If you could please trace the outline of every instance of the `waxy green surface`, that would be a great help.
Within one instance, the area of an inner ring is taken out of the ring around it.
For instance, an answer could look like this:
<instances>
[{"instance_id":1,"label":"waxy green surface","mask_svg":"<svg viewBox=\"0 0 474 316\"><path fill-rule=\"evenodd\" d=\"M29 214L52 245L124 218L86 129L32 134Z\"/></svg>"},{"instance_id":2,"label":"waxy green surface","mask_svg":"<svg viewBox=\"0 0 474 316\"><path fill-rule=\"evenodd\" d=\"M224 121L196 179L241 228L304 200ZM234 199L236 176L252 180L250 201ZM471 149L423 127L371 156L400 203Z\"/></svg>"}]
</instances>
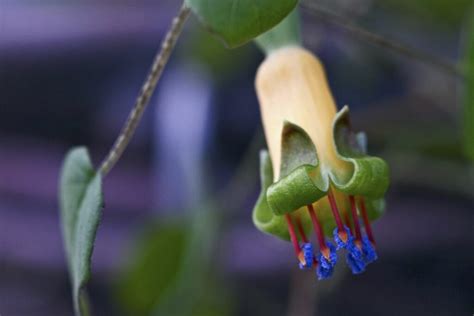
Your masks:
<instances>
[{"instance_id":1,"label":"waxy green surface","mask_svg":"<svg viewBox=\"0 0 474 316\"><path fill-rule=\"evenodd\" d=\"M282 149L281 178L273 184L273 172L270 158L267 152L263 151L260 156L260 168L262 189L254 210L253 217L254 223L261 231L289 240L286 223L282 215L290 213L300 216L306 230L310 231L310 220L305 209L306 205L319 201L316 211L324 229L325 234L330 236L335 224L326 196L331 186L337 198L339 210L347 210L349 206L347 199L348 195L364 196L369 217L372 221L381 215L385 206L383 198L389 184L389 172L387 164L380 158L368 156L365 152L366 142L364 134L355 134L350 130L349 111L348 107L344 107L336 116L333 123L333 135L339 158L350 163L351 167L342 178L340 171L332 170L330 166L322 166L319 162L317 156L317 150L305 131L293 124L286 122L282 132Z\"/></svg>"},{"instance_id":2,"label":"waxy green surface","mask_svg":"<svg viewBox=\"0 0 474 316\"><path fill-rule=\"evenodd\" d=\"M75 315L89 315L85 286L91 275L91 261L97 229L100 221L103 205L102 182L101 175L94 170L86 148L75 148L68 153L63 164L60 180L60 194L61 222L63 238L72 286Z\"/></svg>"}]
</instances>

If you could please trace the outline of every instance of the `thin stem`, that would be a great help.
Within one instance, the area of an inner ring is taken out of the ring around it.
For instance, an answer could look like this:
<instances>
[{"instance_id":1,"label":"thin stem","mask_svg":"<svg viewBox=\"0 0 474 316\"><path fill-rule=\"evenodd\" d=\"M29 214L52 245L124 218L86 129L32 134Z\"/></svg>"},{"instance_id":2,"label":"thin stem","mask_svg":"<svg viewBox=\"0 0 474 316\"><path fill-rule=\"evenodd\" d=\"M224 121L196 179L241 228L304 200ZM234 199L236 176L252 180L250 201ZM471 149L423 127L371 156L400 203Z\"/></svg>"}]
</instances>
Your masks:
<instances>
[{"instance_id":1,"label":"thin stem","mask_svg":"<svg viewBox=\"0 0 474 316\"><path fill-rule=\"evenodd\" d=\"M345 18L314 3L309 1L302 2L302 7L312 14L318 17L318 19L338 25L346 31L356 36L360 39L370 42L380 47L391 49L411 58L419 60L436 67L448 74L462 78L464 74L460 68L456 64L422 50L406 45L394 40L389 39L385 36L382 36L371 32L351 22Z\"/></svg>"},{"instance_id":2,"label":"thin stem","mask_svg":"<svg viewBox=\"0 0 474 316\"><path fill-rule=\"evenodd\" d=\"M177 15L173 20L171 26L162 43L161 47L154 60L149 73L144 83L133 107L119 135L100 167L100 172L103 176L107 175L120 158L135 132L159 80L180 35L184 27L186 21L190 14L190 9L183 3Z\"/></svg>"}]
</instances>

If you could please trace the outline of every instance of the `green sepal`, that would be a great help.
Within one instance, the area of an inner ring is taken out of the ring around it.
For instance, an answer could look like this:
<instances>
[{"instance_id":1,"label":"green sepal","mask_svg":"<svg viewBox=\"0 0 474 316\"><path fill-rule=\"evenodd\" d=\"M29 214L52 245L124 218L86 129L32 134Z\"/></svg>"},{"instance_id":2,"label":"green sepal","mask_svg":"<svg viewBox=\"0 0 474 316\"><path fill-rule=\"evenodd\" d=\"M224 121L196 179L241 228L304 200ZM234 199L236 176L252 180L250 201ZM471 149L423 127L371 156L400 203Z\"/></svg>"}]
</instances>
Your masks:
<instances>
[{"instance_id":1,"label":"green sepal","mask_svg":"<svg viewBox=\"0 0 474 316\"><path fill-rule=\"evenodd\" d=\"M307 133L297 125L285 121L282 133L280 179L273 183L274 179L272 164L267 151L262 151L260 155L260 166L262 189L253 213L253 219L256 226L265 232L289 241L288 229L283 215L289 213L300 217L306 233L311 232L311 221L305 206L317 202L315 209L322 226L325 235L330 237L335 226L334 220L328 199L324 198L327 194L330 184L336 188L333 192L335 196L340 212L347 212L350 208L347 195L363 196L365 200L366 209L370 220L375 220L383 214L385 207L385 202L383 198L389 183L388 166L382 159L366 155L367 140L364 133L353 133L350 128L349 113L348 107L344 107L336 116L333 123L334 143L339 159L348 163L348 168L342 171L319 163L316 148Z\"/></svg>"},{"instance_id":2,"label":"green sepal","mask_svg":"<svg viewBox=\"0 0 474 316\"><path fill-rule=\"evenodd\" d=\"M253 211L253 221L256 227L262 231L274 235L281 236L285 239L289 238L287 230L284 222L284 218L280 216L276 216L268 204L266 192L268 188L273 182L273 176L272 163L267 150L262 150L260 153L260 169L261 191Z\"/></svg>"},{"instance_id":3,"label":"green sepal","mask_svg":"<svg viewBox=\"0 0 474 316\"><path fill-rule=\"evenodd\" d=\"M260 165L261 191L256 204L253 210L253 221L256 227L263 232L276 236L284 240L290 240L288 229L284 216L276 215L267 202L268 188L272 185L273 179L273 174L272 163L268 153L265 149L260 152ZM333 230L336 225L331 210L328 199L319 199L316 212L322 225L323 231L326 236L331 237ZM371 221L380 217L383 213L385 206L384 199L373 200L369 198L365 198L365 202L368 216ZM305 231L307 235L311 235L312 227L311 220L304 206L293 211L292 215L296 215L300 217ZM338 206L340 210L349 210L350 206L347 198L343 198L342 193L335 191L334 193L338 202Z\"/></svg>"},{"instance_id":4,"label":"green sepal","mask_svg":"<svg viewBox=\"0 0 474 316\"><path fill-rule=\"evenodd\" d=\"M326 194L329 184L321 174L319 168L317 167L318 163L316 148L308 135L303 129L296 125L285 121L282 133L280 179L269 187L267 191L267 198L268 202L275 215L282 215L288 213L312 203L318 200Z\"/></svg>"},{"instance_id":5,"label":"green sepal","mask_svg":"<svg viewBox=\"0 0 474 316\"><path fill-rule=\"evenodd\" d=\"M290 213L302 207L313 203L323 197L326 193L327 189L320 189L316 183L318 178L321 179L321 178L316 167L305 165L296 169L289 175L281 179L268 188L267 193L267 199L271 208L276 215L282 215L286 213Z\"/></svg>"},{"instance_id":6,"label":"green sepal","mask_svg":"<svg viewBox=\"0 0 474 316\"><path fill-rule=\"evenodd\" d=\"M185 0L186 5L191 8L198 18L210 32L221 38L228 47L233 48L242 45L269 30L279 23L294 9L299 0Z\"/></svg>"},{"instance_id":7,"label":"green sepal","mask_svg":"<svg viewBox=\"0 0 474 316\"><path fill-rule=\"evenodd\" d=\"M385 200L384 198L376 199L367 199L366 197L365 202L366 210L370 221L373 221L379 218L384 214L385 210Z\"/></svg>"},{"instance_id":8,"label":"green sepal","mask_svg":"<svg viewBox=\"0 0 474 316\"><path fill-rule=\"evenodd\" d=\"M339 158L351 164L352 165L350 174L341 174L336 170L330 170L330 175L332 182L337 189L349 195L364 196L373 199L379 199L383 197L389 185L389 169L387 164L384 160L377 157L367 156L365 153L364 137L362 133L358 135L352 132L350 128L349 111L349 107L345 106L337 113L333 124L334 142Z\"/></svg>"},{"instance_id":9,"label":"green sepal","mask_svg":"<svg viewBox=\"0 0 474 316\"><path fill-rule=\"evenodd\" d=\"M267 191L269 187L273 182L273 174L272 163L267 150L262 150L260 153L260 167L261 191L256 204L253 210L253 222L258 229L264 232L278 237L285 240L289 240L290 239L286 222L283 216L275 215L267 200ZM311 229L310 221L306 212L297 211L302 218L303 227L306 233L309 234Z\"/></svg>"},{"instance_id":10,"label":"green sepal","mask_svg":"<svg viewBox=\"0 0 474 316\"><path fill-rule=\"evenodd\" d=\"M315 167L317 166L318 162L317 154L315 146L307 133L300 127L285 120L282 131L281 148L280 178L283 178L291 174L294 170L303 165L309 165Z\"/></svg>"}]
</instances>

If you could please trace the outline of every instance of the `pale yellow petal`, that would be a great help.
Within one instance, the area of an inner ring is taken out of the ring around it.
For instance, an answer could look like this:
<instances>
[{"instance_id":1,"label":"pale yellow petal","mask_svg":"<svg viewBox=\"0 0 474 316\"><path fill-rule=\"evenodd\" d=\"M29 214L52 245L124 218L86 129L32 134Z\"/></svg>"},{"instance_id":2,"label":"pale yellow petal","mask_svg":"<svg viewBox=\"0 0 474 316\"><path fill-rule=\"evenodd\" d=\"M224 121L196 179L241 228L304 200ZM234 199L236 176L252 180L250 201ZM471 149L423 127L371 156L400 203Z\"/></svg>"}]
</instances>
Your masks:
<instances>
[{"instance_id":1,"label":"pale yellow petal","mask_svg":"<svg viewBox=\"0 0 474 316\"><path fill-rule=\"evenodd\" d=\"M274 181L279 180L281 155L281 134L284 122L288 121L301 127L307 132L316 147L321 168L324 173L329 168L336 170L346 170L351 167L338 157L334 146L332 125L337 109L332 95L329 88L324 70L319 60L311 53L301 47L287 47L274 52L266 58L259 68L256 79L256 87L266 139L274 169Z\"/></svg>"}]
</instances>

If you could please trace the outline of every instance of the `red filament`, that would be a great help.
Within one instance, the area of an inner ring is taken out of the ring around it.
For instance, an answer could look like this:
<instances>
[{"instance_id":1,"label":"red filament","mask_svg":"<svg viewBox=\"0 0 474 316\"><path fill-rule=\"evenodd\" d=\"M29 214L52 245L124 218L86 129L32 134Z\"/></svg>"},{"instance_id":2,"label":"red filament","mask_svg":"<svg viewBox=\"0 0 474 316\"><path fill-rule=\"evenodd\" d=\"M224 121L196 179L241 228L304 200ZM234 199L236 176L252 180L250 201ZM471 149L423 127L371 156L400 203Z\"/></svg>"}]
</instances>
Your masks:
<instances>
[{"instance_id":1,"label":"red filament","mask_svg":"<svg viewBox=\"0 0 474 316\"><path fill-rule=\"evenodd\" d=\"M359 243L360 246L361 238L361 231L360 224L358 219L356 205L354 196L349 196L349 197L351 208L352 218L354 223L356 240L356 245L358 241Z\"/></svg>"},{"instance_id":2,"label":"red filament","mask_svg":"<svg viewBox=\"0 0 474 316\"><path fill-rule=\"evenodd\" d=\"M323 255L327 258L329 258L329 250L326 244L323 233L321 225L318 219L315 211L312 205L313 204L308 204L307 207L309 213L313 224L314 228L318 241L320 249Z\"/></svg>"},{"instance_id":3,"label":"red filament","mask_svg":"<svg viewBox=\"0 0 474 316\"><path fill-rule=\"evenodd\" d=\"M337 225L339 238L345 243L348 239L348 236L346 231L344 228L337 205L335 198L331 189L330 187L328 193L328 198L330 203L331 209Z\"/></svg>"},{"instance_id":4,"label":"red filament","mask_svg":"<svg viewBox=\"0 0 474 316\"><path fill-rule=\"evenodd\" d=\"M299 233L304 243L308 243L308 239L306 235L302 224L301 219L299 215L297 215L296 218L296 223L298 230Z\"/></svg>"},{"instance_id":5,"label":"red filament","mask_svg":"<svg viewBox=\"0 0 474 316\"><path fill-rule=\"evenodd\" d=\"M328 193L328 197L333 215L334 217L339 231L343 231L344 230L342 221L338 210L337 205L335 198L331 189L329 189Z\"/></svg>"},{"instance_id":6,"label":"red filament","mask_svg":"<svg viewBox=\"0 0 474 316\"><path fill-rule=\"evenodd\" d=\"M292 221L291 217L289 214L285 214L285 218L288 226L288 230L290 235L290 238L294 248L296 256L298 257L301 251L299 246L297 237L296 236L294 227Z\"/></svg>"},{"instance_id":7,"label":"red filament","mask_svg":"<svg viewBox=\"0 0 474 316\"><path fill-rule=\"evenodd\" d=\"M353 234L353 230L351 222L350 217L349 211L346 211L344 214L344 220L346 225L349 229L351 234Z\"/></svg>"},{"instance_id":8,"label":"red filament","mask_svg":"<svg viewBox=\"0 0 474 316\"><path fill-rule=\"evenodd\" d=\"M361 214L363 219L366 232L369 240L372 244L374 246L375 246L375 242L369 219L368 218L368 217L365 205L365 201L363 197L360 197L359 199L359 203Z\"/></svg>"}]
</instances>

